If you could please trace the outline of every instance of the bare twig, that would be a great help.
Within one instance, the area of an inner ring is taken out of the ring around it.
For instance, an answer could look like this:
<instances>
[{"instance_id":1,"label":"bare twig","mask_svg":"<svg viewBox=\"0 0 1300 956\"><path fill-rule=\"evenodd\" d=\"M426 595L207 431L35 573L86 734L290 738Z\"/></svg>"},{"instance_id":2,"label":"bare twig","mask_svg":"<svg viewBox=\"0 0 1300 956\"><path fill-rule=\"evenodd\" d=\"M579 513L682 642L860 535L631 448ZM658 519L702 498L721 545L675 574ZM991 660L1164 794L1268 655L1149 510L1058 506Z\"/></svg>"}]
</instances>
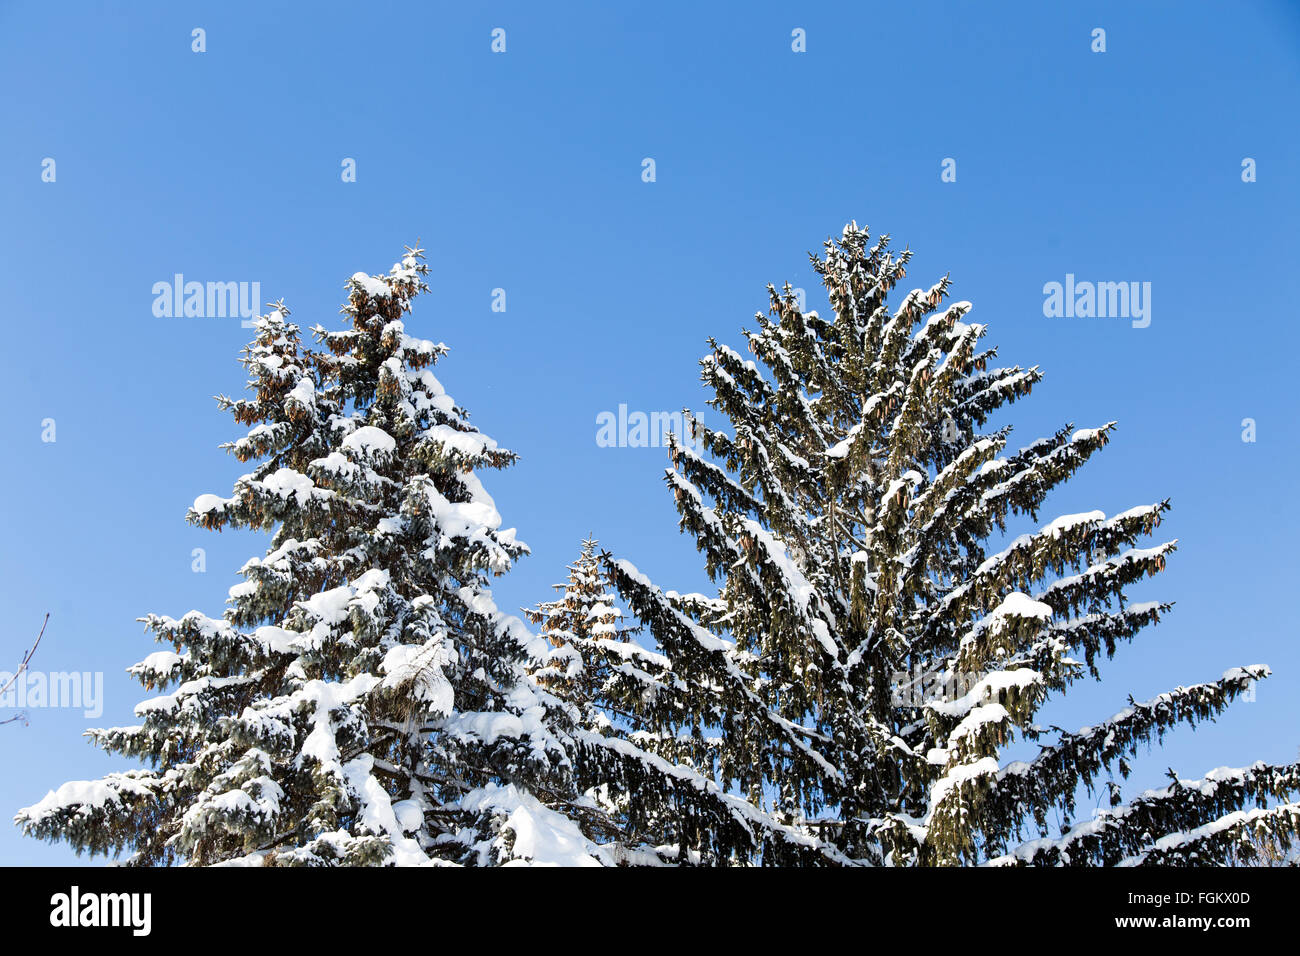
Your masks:
<instances>
[{"instance_id":1,"label":"bare twig","mask_svg":"<svg viewBox=\"0 0 1300 956\"><path fill-rule=\"evenodd\" d=\"M16 683L22 674L28 669L42 638L48 623L49 613L47 612L43 621L41 629L35 642L24 654L18 669L0 689L0 697L4 696ZM19 713L14 716L0 721L0 725L25 719L25 713Z\"/></svg>"}]
</instances>

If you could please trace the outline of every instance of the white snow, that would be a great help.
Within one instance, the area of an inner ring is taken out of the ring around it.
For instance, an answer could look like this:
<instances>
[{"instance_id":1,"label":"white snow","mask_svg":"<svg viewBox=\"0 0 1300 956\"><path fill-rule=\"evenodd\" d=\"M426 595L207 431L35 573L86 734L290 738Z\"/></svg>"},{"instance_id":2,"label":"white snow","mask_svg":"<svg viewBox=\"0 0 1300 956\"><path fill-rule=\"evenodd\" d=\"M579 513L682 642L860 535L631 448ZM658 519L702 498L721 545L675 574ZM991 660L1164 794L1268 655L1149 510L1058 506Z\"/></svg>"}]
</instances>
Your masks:
<instances>
[{"instance_id":1,"label":"white snow","mask_svg":"<svg viewBox=\"0 0 1300 956\"><path fill-rule=\"evenodd\" d=\"M305 505L310 498L314 484L309 477L291 468L283 467L262 480L262 485L269 491L283 498L287 499L290 495L294 496L299 505Z\"/></svg>"},{"instance_id":2,"label":"white snow","mask_svg":"<svg viewBox=\"0 0 1300 956\"><path fill-rule=\"evenodd\" d=\"M396 440L384 430L375 426L367 425L356 429L343 440L342 447L349 450L358 451L366 455L391 454L396 450Z\"/></svg>"},{"instance_id":3,"label":"white snow","mask_svg":"<svg viewBox=\"0 0 1300 956\"><path fill-rule=\"evenodd\" d=\"M952 701L934 701L926 704L927 708L939 714L950 717L965 715L982 703L1012 689L1020 690L1040 682L1042 677L1039 672L1026 668L1018 668L1013 670L995 671L982 678L962 697Z\"/></svg>"},{"instance_id":4,"label":"white snow","mask_svg":"<svg viewBox=\"0 0 1300 956\"><path fill-rule=\"evenodd\" d=\"M391 293L389 286L381 277L371 276L363 272L357 272L351 278L352 282L370 297L375 298L388 297Z\"/></svg>"},{"instance_id":5,"label":"white snow","mask_svg":"<svg viewBox=\"0 0 1300 956\"><path fill-rule=\"evenodd\" d=\"M162 650L151 653L140 662L128 669L129 673L140 675L145 674L152 675L156 677L169 675L182 663L183 659L181 655L171 651Z\"/></svg>"},{"instance_id":6,"label":"white snow","mask_svg":"<svg viewBox=\"0 0 1300 956\"><path fill-rule=\"evenodd\" d=\"M1053 616L1054 612L1049 605L1035 600L1022 592L1016 591L1007 595L986 620L990 625L1007 617L1014 617L1047 620Z\"/></svg>"},{"instance_id":7,"label":"white snow","mask_svg":"<svg viewBox=\"0 0 1300 956\"><path fill-rule=\"evenodd\" d=\"M605 858L601 849L587 839L572 820L544 806L534 797L510 784L503 787L491 782L485 787L466 795L461 804L470 812L487 812L504 817L503 830L508 830L513 837L506 866L591 867L613 862ZM498 837L497 848L503 853L507 852L506 842Z\"/></svg>"},{"instance_id":8,"label":"white snow","mask_svg":"<svg viewBox=\"0 0 1300 956\"><path fill-rule=\"evenodd\" d=\"M89 781L70 781L63 784L56 790L49 791L41 801L20 811L20 818L35 820L72 808L85 808L78 811L83 813L90 809L103 807L109 804L120 805L123 794L146 797L154 794L149 782L130 773L116 773L104 779Z\"/></svg>"},{"instance_id":9,"label":"white snow","mask_svg":"<svg viewBox=\"0 0 1300 956\"><path fill-rule=\"evenodd\" d=\"M407 692L412 699L426 703L432 715L439 716L451 714L454 703L454 691L444 672L444 667L454 660L454 651L442 635L437 635L422 645L397 645L389 649L381 665L381 671L386 675L381 686L388 688L408 687Z\"/></svg>"},{"instance_id":10,"label":"white snow","mask_svg":"<svg viewBox=\"0 0 1300 956\"><path fill-rule=\"evenodd\" d=\"M1099 523L1105 520L1105 514L1098 509L1090 512L1061 516L1054 520L1042 529L1042 534L1059 538L1064 532L1088 523Z\"/></svg>"},{"instance_id":11,"label":"white snow","mask_svg":"<svg viewBox=\"0 0 1300 956\"><path fill-rule=\"evenodd\" d=\"M477 431L463 431L447 425L437 424L425 430L422 437L436 442L469 458L481 456L485 450L491 451L497 448L497 442Z\"/></svg>"},{"instance_id":12,"label":"white snow","mask_svg":"<svg viewBox=\"0 0 1300 956\"><path fill-rule=\"evenodd\" d=\"M192 507L195 512L199 514L205 514L211 511L216 510L225 506L227 501L219 496L214 494L204 494L197 497L194 502Z\"/></svg>"}]
</instances>

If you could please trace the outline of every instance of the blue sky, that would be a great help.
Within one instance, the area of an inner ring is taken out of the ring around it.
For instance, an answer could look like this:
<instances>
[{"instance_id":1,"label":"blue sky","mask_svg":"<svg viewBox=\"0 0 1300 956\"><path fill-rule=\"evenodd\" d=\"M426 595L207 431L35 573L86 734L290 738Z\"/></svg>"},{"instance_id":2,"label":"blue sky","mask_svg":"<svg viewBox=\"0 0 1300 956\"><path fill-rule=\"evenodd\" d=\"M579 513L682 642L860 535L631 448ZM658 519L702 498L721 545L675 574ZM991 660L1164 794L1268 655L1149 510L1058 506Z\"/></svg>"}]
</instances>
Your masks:
<instances>
[{"instance_id":1,"label":"blue sky","mask_svg":"<svg viewBox=\"0 0 1300 956\"><path fill-rule=\"evenodd\" d=\"M534 550L495 590L504 608L544 600L589 531L669 588L707 590L694 545L678 535L662 449L597 447L598 412L703 407L696 363L710 334L735 344L772 283L790 280L822 308L805 255L852 218L916 251L905 287L928 286L946 271L1007 364L1042 365L1047 380L1008 416L1023 444L1062 425L1121 424L1110 447L1050 500L1043 517L1174 499L1164 531L1181 543L1167 570L1132 596L1176 600L1175 612L1042 716L1072 729L1175 686L1213 678L1232 665L1267 662L1276 675L1214 726L1175 733L1135 770L1136 785L1160 785L1166 766L1192 777L1217 766L1296 757L1300 668L1294 608L1297 443L1295 273L1300 215L1300 5L1288 3L827 3L389 4L76 4L56 17L45 4L0 2L0 203L0 273L4 295L0 497L0 668L13 666L48 610L52 616L36 669L106 673L103 717L65 709L32 709L29 724L0 726L0 863L71 863L72 851L24 839L3 821L59 783L125 766L79 739L84 727L130 723L142 691L123 670L154 649L137 616L220 611L238 566L265 547L257 536L190 529L182 516L198 493L225 493L243 469L216 446L240 433L210 398L242 389L239 319L154 317L152 284L172 278L260 282L263 302L283 297L301 326L336 324L347 275L385 270L418 236L432 267L434 293L419 300L410 331L452 346L437 375L482 429L523 456L513 471L484 477L505 519ZM1078 280L1151 282L1151 323L1043 316L1043 283ZM340 181L343 158L356 159L357 182ZM206 548L206 574L190 570L195 547ZM489 50L495 27L506 29L506 53ZM956 159L957 182L941 182L943 159ZM1257 161L1257 182L1241 181L1243 158ZM206 30L206 53L191 52L193 28ZM507 311L491 311L492 289L506 289ZM1256 419L1257 441L1242 442L1242 419ZM1095 27L1106 29L1106 53L1090 50ZM807 52L791 51L793 29L806 30ZM655 159L656 182L642 182L643 158ZM43 159L55 159L56 182L42 182ZM57 441L42 442L42 421L53 418Z\"/></svg>"}]
</instances>

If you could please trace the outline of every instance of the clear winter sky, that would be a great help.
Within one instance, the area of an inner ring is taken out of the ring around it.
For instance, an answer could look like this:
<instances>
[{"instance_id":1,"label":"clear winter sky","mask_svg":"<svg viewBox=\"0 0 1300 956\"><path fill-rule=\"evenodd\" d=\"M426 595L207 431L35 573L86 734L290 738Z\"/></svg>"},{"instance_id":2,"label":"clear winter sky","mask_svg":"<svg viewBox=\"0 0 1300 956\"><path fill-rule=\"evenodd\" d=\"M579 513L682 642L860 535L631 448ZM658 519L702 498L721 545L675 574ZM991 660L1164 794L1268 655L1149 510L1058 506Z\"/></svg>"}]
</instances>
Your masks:
<instances>
[{"instance_id":1,"label":"clear winter sky","mask_svg":"<svg viewBox=\"0 0 1300 956\"><path fill-rule=\"evenodd\" d=\"M1293 759L1300 744L1300 656L1296 644L1297 439L1295 266L1300 259L1300 3L602 3L598 4L173 3L0 5L0 279L3 290L0 557L0 669L12 669L48 610L52 617L35 668L106 673L103 717L47 708L0 729L0 863L74 862L72 851L19 837L8 817L61 783L129 766L80 740L84 727L129 724L144 692L123 671L155 648L135 619L146 613L220 612L238 566L265 548L263 537L191 529L182 518L198 493L226 494L243 468L216 446L243 433L211 400L243 388L237 353L249 336L237 319L154 317L152 286L178 272L195 281L260 281L263 302L283 297L301 326L337 324L347 275L385 271L418 236L433 270L433 293L419 300L409 331L452 346L435 373L483 430L523 456L515 470L483 476L505 519L534 550L495 590L507 609L545 599L589 532L668 588L709 590L692 543L678 535L662 449L597 448L597 413L704 406L696 363L710 334L736 345L771 283L789 280L826 312L805 256L852 217L916 250L902 292L951 272L953 298L971 300L1006 364L1042 365L1047 380L995 424L1014 421L1013 449L1060 426L1121 422L1111 445L1050 500L1039 524L1063 514L1174 499L1163 533L1181 540L1167 572L1131 591L1134 599L1175 599L1175 611L1042 717L1074 729L1175 686L1214 678L1233 665L1267 662L1276 674L1217 724L1175 734L1136 767L1135 783L1159 787L1166 766L1192 777L1218 766ZM1070 273L1079 280L1152 282L1152 324L1135 330L1127 319L1044 318L1043 286ZM506 29L507 53L490 52L494 27ZM357 183L340 181L343 158L356 159ZM492 289L507 290L507 312L490 311ZM1243 158L1257 161L1258 182L1242 183ZM1242 442L1242 419L1257 420L1258 441ZM206 29L206 53L190 51L194 27ZM1093 28L1106 29L1106 53L1091 52ZM956 159L957 182L941 182L943 159ZM793 29L806 30L807 53L791 51ZM206 548L206 574L190 570L196 547ZM40 179L45 157L57 161L55 183ZM645 157L655 159L657 182L641 181ZM40 440L52 417L57 441Z\"/></svg>"}]
</instances>

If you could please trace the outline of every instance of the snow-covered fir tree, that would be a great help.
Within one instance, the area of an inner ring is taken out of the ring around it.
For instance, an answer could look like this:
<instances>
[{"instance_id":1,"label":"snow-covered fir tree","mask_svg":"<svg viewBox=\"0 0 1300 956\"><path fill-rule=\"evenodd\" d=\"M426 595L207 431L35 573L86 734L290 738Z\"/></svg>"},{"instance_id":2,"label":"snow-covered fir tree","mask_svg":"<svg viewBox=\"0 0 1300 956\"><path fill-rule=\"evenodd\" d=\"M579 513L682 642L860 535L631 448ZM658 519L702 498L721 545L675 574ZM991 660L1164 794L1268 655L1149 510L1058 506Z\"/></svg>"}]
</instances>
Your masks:
<instances>
[{"instance_id":1,"label":"snow-covered fir tree","mask_svg":"<svg viewBox=\"0 0 1300 956\"><path fill-rule=\"evenodd\" d=\"M249 432L226 447L242 462L257 462L226 497L202 494L186 517L206 529L249 528L274 532L267 554L247 561L219 619L193 611L178 619L155 615L142 619L165 647L130 669L146 688L161 693L136 707L139 725L89 731L95 744L148 766L62 786L16 816L27 834L70 842L80 852L126 854L137 865L244 863L286 865L542 862L595 863L603 858L574 821L543 804L563 805L571 777L567 741L553 735L546 703L535 692L526 668L545 648L520 620L497 610L487 583L528 550L503 523L477 472L509 466L516 457L475 428L430 370L446 346L407 335L404 322L428 272L419 249L411 249L387 275L356 274L348 281L347 329L313 329L323 349L306 348L282 304L256 322L256 340L244 351L251 397L218 400Z\"/></svg>"},{"instance_id":2,"label":"snow-covered fir tree","mask_svg":"<svg viewBox=\"0 0 1300 956\"><path fill-rule=\"evenodd\" d=\"M893 864L1030 863L1034 864L1219 863L1259 842L1286 847L1300 824L1300 764L1223 769L1121 802L1119 783L1135 753L1174 726L1212 718L1268 671L1265 666L1234 668L1216 679L1136 702L1078 733L1042 729L1034 721L1040 707L1170 609L1165 602L1128 603L1125 588L1163 569L1175 542L1138 546L1161 523L1168 501L1141 505L1110 517L1097 510L1037 524L1046 497L1107 443L1115 423L1077 430L1071 425L1018 449L1008 445L1010 427L981 431L991 413L1028 394L1041 377L1038 368L995 367L996 350L979 346L986 327L964 321L970 302L943 305L949 280L907 293L891 310L886 300L910 261L852 223L811 262L829 294L831 317L800 309L794 290L769 288L770 309L745 336L756 362L713 340L701 374L730 430L700 427L705 456L674 440L667 477L682 520L720 589L716 599L662 592L628 562L605 557L605 568L632 612L657 640L655 666L631 681L652 690L636 721L647 749L665 750L728 793L745 795L753 813L746 825L714 836L707 861ZM1077 793L1103 787L1112 807L1092 819L1073 823ZM1005 751L1017 739L1039 749L1029 760L1006 761ZM1007 531L1018 520L1038 527L1012 538Z\"/></svg>"},{"instance_id":3,"label":"snow-covered fir tree","mask_svg":"<svg viewBox=\"0 0 1300 956\"><path fill-rule=\"evenodd\" d=\"M567 581L553 586L559 597L524 610L525 618L541 627L541 635L549 644L545 658L532 668L532 674L538 682L579 707L582 714L580 725L591 730L600 730L609 723L608 713L598 706L598 692L608 678L598 670L609 652L624 656L634 655L638 649L629 642L637 628L624 625L616 597L609 585L596 550L598 542L590 535L582 544L578 559L569 567Z\"/></svg>"}]
</instances>

